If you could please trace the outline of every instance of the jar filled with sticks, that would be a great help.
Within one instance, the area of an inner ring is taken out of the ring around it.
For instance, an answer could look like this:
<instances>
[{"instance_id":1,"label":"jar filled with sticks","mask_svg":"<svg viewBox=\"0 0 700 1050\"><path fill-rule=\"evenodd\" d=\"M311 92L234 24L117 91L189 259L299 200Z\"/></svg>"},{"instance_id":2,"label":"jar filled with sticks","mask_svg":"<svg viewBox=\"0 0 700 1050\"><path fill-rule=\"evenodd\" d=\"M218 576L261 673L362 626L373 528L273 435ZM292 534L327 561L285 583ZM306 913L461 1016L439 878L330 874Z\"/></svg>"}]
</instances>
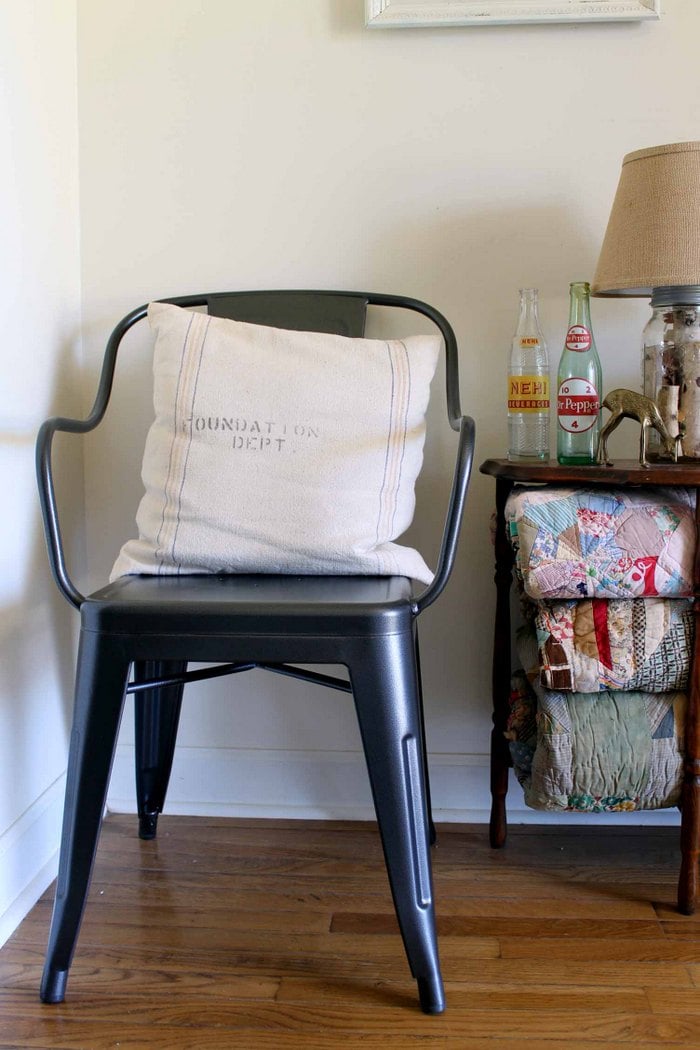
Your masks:
<instances>
[{"instance_id":1,"label":"jar filled with sticks","mask_svg":"<svg viewBox=\"0 0 700 1050\"><path fill-rule=\"evenodd\" d=\"M661 415L671 436L681 435L681 456L688 459L700 459L700 303L683 303L669 301L679 289L657 289L651 301L652 315L643 332L643 392L657 403ZM662 449L659 436L654 432L650 437L648 453L654 458L660 458Z\"/></svg>"}]
</instances>

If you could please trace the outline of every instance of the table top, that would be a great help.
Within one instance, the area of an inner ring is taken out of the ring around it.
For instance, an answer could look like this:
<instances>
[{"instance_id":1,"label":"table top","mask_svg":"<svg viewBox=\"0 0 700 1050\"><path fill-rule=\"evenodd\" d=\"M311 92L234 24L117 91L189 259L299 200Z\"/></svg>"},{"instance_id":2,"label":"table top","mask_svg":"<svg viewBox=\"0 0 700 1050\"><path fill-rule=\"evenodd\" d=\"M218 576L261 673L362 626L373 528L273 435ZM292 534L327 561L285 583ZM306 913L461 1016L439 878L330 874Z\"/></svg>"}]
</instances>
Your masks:
<instances>
[{"instance_id":1,"label":"table top","mask_svg":"<svg viewBox=\"0 0 700 1050\"><path fill-rule=\"evenodd\" d=\"M622 459L614 461L613 466L595 465L585 465L567 466L558 464L555 458L549 461L513 462L506 459L487 459L480 466L480 472L498 479L527 482L597 484L620 485L685 485L700 486L700 460L685 460L674 463L670 461L653 462L647 467L642 467L637 460Z\"/></svg>"}]
</instances>

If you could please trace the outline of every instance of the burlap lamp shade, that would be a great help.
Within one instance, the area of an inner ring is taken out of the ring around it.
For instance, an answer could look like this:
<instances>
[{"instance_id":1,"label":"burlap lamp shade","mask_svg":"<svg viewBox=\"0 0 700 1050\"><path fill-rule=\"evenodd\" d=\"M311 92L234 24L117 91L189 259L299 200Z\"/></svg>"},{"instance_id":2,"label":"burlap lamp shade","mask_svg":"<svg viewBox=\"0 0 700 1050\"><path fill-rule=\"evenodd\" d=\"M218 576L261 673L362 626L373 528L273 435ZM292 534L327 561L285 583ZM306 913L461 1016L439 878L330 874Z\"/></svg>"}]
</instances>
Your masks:
<instances>
[{"instance_id":1,"label":"burlap lamp shade","mask_svg":"<svg viewBox=\"0 0 700 1050\"><path fill-rule=\"evenodd\" d=\"M700 285L700 141L657 146L630 153L624 157L621 174L592 286L593 294L599 296L649 296L659 287Z\"/></svg>"}]
</instances>

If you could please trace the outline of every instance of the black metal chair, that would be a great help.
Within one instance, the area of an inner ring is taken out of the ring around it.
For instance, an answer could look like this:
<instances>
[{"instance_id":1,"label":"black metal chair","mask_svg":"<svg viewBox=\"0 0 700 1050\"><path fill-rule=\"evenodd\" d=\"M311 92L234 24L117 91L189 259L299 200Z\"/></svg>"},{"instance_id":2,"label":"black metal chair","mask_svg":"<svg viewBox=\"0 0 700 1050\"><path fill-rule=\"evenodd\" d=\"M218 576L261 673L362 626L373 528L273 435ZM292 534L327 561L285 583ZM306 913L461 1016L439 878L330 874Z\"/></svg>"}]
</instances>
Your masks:
<instances>
[{"instance_id":1,"label":"black metal chair","mask_svg":"<svg viewBox=\"0 0 700 1050\"><path fill-rule=\"evenodd\" d=\"M459 434L456 469L434 581L415 597L409 580L403 577L229 576L126 576L86 597L80 593L67 572L52 480L51 449L55 432L85 433L98 426L107 408L120 340L147 312L143 305L119 322L108 342L95 404L87 420L52 418L42 425L37 442L37 470L50 564L57 586L82 617L58 882L41 991L44 1002L62 1002L87 894L125 693L135 693L137 790L141 837L154 838L158 813L162 810L173 757L183 685L189 681L261 668L353 693L395 907L411 971L417 981L421 1007L428 1014L444 1010L444 997L436 940L429 841L432 837L417 640L416 617L440 595L452 570L473 457L474 425L460 410L457 351L454 333L443 315L425 303L397 296L326 292L248 292L180 297L163 300L184 307L205 307L214 315L278 327L362 336L367 305L397 307L421 313L436 323L445 341L448 421ZM290 665L297 664L345 664L350 682ZM220 665L188 672L186 661Z\"/></svg>"}]
</instances>

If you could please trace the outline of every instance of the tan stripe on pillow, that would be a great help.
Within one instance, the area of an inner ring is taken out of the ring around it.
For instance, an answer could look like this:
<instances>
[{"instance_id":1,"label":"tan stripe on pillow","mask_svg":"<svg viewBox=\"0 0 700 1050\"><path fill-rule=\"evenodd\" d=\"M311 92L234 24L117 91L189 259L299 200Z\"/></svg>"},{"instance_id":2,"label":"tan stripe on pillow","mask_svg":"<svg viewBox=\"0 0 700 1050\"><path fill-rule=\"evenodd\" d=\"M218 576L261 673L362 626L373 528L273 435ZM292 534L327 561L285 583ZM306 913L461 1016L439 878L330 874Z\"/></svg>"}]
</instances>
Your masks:
<instances>
[{"instance_id":1,"label":"tan stripe on pillow","mask_svg":"<svg viewBox=\"0 0 700 1050\"><path fill-rule=\"evenodd\" d=\"M177 565L175 550L180 517L180 506L191 442L191 421L193 417L198 377L205 342L211 318L204 314L193 313L193 320L188 329L184 347L174 413L173 437L168 475L163 492L164 501L162 522L158 537L156 554L161 568L166 564Z\"/></svg>"}]
</instances>

